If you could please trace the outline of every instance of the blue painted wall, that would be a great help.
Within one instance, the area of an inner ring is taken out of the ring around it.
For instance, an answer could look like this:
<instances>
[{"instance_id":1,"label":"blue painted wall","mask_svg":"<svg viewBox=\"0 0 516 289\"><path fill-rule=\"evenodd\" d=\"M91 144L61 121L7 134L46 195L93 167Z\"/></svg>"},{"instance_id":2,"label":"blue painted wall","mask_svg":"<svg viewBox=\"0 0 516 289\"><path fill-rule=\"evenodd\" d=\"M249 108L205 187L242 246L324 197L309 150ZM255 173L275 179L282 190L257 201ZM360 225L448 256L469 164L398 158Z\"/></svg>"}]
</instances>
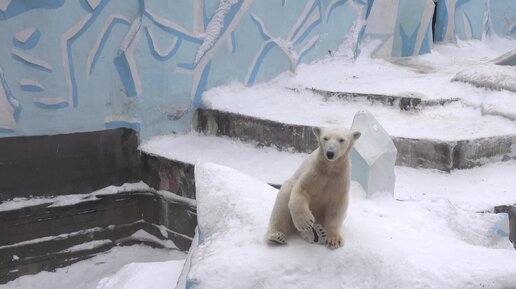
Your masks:
<instances>
[{"instance_id":1,"label":"blue painted wall","mask_svg":"<svg viewBox=\"0 0 516 289\"><path fill-rule=\"evenodd\" d=\"M516 1L512 0L439 0L437 8L437 20L435 41L454 41L458 39L462 40L481 39L495 34L502 37L516 38Z\"/></svg>"},{"instance_id":2,"label":"blue painted wall","mask_svg":"<svg viewBox=\"0 0 516 289\"><path fill-rule=\"evenodd\" d=\"M366 36L384 41L379 50L385 57L415 55L430 52L432 42L431 27L428 23L429 12L433 6L432 0L192 0L81 0L75 1L53 0L0 0L0 108L0 137L67 133L121 127L130 127L138 130L143 138L156 135L187 130L190 125L193 111L201 102L202 94L206 89L233 81L239 81L248 85L269 80L285 70L294 70L299 63L312 61L325 56L339 47L345 39L350 40L355 54L360 53L360 43ZM490 25L478 26L479 6L491 2L487 0L456 1L446 0L455 4L461 20L454 16L454 32L459 36L465 18L474 39L483 33L487 27L499 34L515 36L513 0L493 1L490 7ZM381 17L384 9L389 9L390 20ZM441 29L444 36L449 30ZM507 19L513 23L507 27ZM393 29L378 29L383 26Z\"/></svg>"}]
</instances>

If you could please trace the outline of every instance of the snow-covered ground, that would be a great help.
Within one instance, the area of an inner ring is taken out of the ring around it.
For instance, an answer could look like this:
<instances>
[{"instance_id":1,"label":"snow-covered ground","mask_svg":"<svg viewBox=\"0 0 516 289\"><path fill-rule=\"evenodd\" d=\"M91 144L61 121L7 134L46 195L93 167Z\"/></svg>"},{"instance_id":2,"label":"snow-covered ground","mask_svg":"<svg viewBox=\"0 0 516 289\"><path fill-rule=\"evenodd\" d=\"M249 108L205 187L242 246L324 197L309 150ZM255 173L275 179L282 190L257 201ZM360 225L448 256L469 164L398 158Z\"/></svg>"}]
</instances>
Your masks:
<instances>
[{"instance_id":1,"label":"snow-covered ground","mask_svg":"<svg viewBox=\"0 0 516 289\"><path fill-rule=\"evenodd\" d=\"M187 282L191 288L404 288L516 288L516 252L506 237L507 227L502 226L507 216L488 213L481 214L461 208L444 198L429 198L411 201L398 201L388 195L377 195L369 199L365 198L365 193L356 183L352 184L350 206L342 231L346 242L343 248L332 250L320 245L309 244L295 236L289 238L287 246L271 246L266 244L263 238L276 195L276 190L253 178L229 168L213 164L198 164L196 170L199 229L201 235L200 244L191 254L191 264ZM422 183L419 192L423 191L426 183Z\"/></svg>"},{"instance_id":2,"label":"snow-covered ground","mask_svg":"<svg viewBox=\"0 0 516 289\"><path fill-rule=\"evenodd\" d=\"M185 254L177 250L163 249L156 249L143 245L134 245L126 247L115 247L90 259L78 262L66 267L58 269L54 272L41 272L37 274L23 276L0 286L1 289L13 289L17 288L24 289L113 289L146 288L154 289L169 288L175 288L179 274L184 264Z\"/></svg>"},{"instance_id":3,"label":"snow-covered ground","mask_svg":"<svg viewBox=\"0 0 516 289\"><path fill-rule=\"evenodd\" d=\"M336 251L305 243L296 237L284 248L269 248L262 239L276 192L261 181L232 170L224 169L218 174L225 179L225 186L220 188L220 179L201 179L205 186L239 198L227 204L235 210L227 213L216 202L203 205L223 215L214 218L219 226L241 226L251 220L256 227L243 227L244 232L233 235L235 239L223 246L227 256L205 254L210 274L206 273L203 282L209 282L220 275L212 272L226 263L236 265L230 270L233 287L206 286L202 288L238 288L243 277L237 277L238 270L247 266L246 274L256 269L255 288L274 288L274 277L285 288L301 288L311 280L327 278L333 281L311 288L339 288L336 283L353 284L361 288L400 286L400 288L466 288L510 288L512 280L507 276L515 272L516 256L506 236L497 235L497 229L506 230L506 220L495 215L476 213L491 209L496 205L516 203L515 160L467 170L456 170L449 174L438 171L396 167L396 185L394 198L384 195L365 200L364 193L357 184L353 184L353 198L344 230L348 236L346 246ZM0 289L23 288L50 288L40 284L52 284L51 288L98 288L106 289L173 288L184 262L184 254L173 251L154 249L144 246L114 247L110 252L50 273L46 272L20 278L7 284L0 285ZM212 143L232 152L233 157L225 160L226 165L236 164L247 154L267 162L267 158L258 153L268 154L268 148L254 148L246 143L242 151L239 142L209 138L203 144ZM285 178L306 154L276 153L286 171L278 174ZM253 170L240 163L240 169L250 172L261 179L271 172L270 167L257 162L248 164ZM198 160L216 161L220 151L214 148ZM157 145L163 154L169 154L175 149L163 143L168 138L161 138ZM256 209L244 208L232 204L239 201L257 204ZM272 260L255 260L261 255L265 258L277 258L281 260L264 266L263 262ZM187 148L182 148L182 154L189 155L194 151ZM184 138L197 139L199 135L179 137L182 142ZM265 195L257 203L255 195ZM213 257L222 264L213 264ZM242 219L233 220L235 213ZM469 278L471 282L466 284L464 280ZM253 219L256 213L261 218Z\"/></svg>"}]
</instances>

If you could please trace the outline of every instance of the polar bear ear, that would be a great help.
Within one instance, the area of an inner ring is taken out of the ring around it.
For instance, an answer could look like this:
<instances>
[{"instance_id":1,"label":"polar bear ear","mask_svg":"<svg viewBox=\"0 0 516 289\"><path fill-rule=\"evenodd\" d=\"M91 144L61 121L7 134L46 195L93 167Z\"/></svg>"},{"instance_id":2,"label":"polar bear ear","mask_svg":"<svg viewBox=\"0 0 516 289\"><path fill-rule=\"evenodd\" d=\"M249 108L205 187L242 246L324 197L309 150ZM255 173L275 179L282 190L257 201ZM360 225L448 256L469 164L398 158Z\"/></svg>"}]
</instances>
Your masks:
<instances>
[{"instance_id":1,"label":"polar bear ear","mask_svg":"<svg viewBox=\"0 0 516 289\"><path fill-rule=\"evenodd\" d=\"M356 131L352 133L354 140L356 140L360 138L361 134L361 132L357 131Z\"/></svg>"},{"instance_id":2,"label":"polar bear ear","mask_svg":"<svg viewBox=\"0 0 516 289\"><path fill-rule=\"evenodd\" d=\"M318 138L319 138L321 131L322 130L318 127L313 127L312 130L313 134Z\"/></svg>"}]
</instances>

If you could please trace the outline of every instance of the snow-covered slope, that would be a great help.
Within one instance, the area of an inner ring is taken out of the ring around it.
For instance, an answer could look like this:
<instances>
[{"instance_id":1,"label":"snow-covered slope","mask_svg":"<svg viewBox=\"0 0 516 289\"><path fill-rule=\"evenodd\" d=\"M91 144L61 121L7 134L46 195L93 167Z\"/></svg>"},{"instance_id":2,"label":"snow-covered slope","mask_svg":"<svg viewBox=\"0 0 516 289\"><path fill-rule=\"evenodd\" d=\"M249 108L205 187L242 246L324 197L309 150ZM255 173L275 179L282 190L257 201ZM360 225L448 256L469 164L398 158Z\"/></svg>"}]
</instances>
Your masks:
<instances>
[{"instance_id":1,"label":"snow-covered slope","mask_svg":"<svg viewBox=\"0 0 516 289\"><path fill-rule=\"evenodd\" d=\"M212 164L200 164L196 168L200 244L191 253L191 263L187 280L189 288L512 288L516 283L516 252L502 231L498 231L504 216L486 213L482 214L460 209L445 199L423 200L408 202L397 201L388 196L378 196L367 200L363 191L356 184L352 186L350 206L343 230L346 246L340 249L330 250L324 246L309 244L296 237L291 237L286 246L279 247L267 245L263 239L276 194L276 190L257 180L232 169Z\"/></svg>"},{"instance_id":2,"label":"snow-covered slope","mask_svg":"<svg viewBox=\"0 0 516 289\"><path fill-rule=\"evenodd\" d=\"M184 262L185 254L177 250L157 249L142 245L134 245L127 247L115 247L109 251L100 254L90 259L84 260L63 268L59 268L54 272L43 272L33 275L22 276L6 284L0 284L0 289L13 289L17 288L30 289L40 289L44 288L61 289L93 289L97 288L108 289L174 288L181 267ZM138 282L145 278L145 286ZM131 272L130 276L126 276L127 272ZM156 286L161 284L161 287ZM124 282L130 280L131 282Z\"/></svg>"}]
</instances>

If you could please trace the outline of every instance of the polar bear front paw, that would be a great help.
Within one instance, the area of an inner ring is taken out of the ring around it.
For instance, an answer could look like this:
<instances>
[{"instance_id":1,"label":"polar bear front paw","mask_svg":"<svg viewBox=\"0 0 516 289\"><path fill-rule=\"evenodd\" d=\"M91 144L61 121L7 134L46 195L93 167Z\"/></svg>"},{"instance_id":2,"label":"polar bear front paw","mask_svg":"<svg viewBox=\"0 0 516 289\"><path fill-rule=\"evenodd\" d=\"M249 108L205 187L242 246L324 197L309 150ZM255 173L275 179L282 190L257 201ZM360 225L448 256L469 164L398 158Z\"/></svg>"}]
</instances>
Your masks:
<instances>
[{"instance_id":1,"label":"polar bear front paw","mask_svg":"<svg viewBox=\"0 0 516 289\"><path fill-rule=\"evenodd\" d=\"M344 246L344 241L342 237L338 234L331 234L327 236L326 245L331 249L336 249L341 247Z\"/></svg>"},{"instance_id":2,"label":"polar bear front paw","mask_svg":"<svg viewBox=\"0 0 516 289\"><path fill-rule=\"evenodd\" d=\"M307 211L308 212L292 212L292 217L293 223L297 230L300 231L305 231L312 230L310 229L314 226L315 219L311 212Z\"/></svg>"}]
</instances>

